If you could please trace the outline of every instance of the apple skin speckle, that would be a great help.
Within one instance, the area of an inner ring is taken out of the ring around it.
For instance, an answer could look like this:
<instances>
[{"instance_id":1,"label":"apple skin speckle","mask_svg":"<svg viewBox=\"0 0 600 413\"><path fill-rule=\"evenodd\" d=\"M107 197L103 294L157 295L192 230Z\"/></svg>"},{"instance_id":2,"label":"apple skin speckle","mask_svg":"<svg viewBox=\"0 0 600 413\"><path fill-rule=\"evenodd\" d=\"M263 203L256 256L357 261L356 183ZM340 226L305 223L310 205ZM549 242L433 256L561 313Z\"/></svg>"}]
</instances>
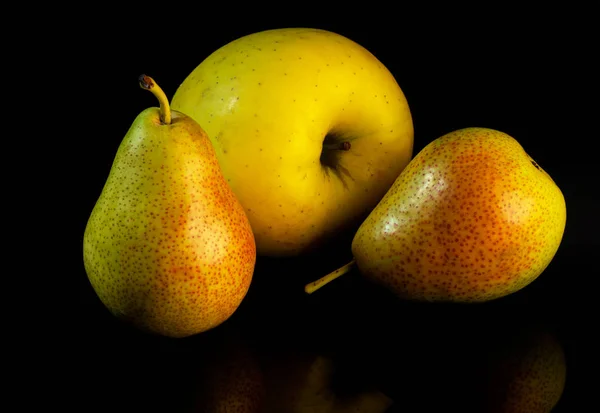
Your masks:
<instances>
[{"instance_id":1,"label":"apple skin speckle","mask_svg":"<svg viewBox=\"0 0 600 413\"><path fill-rule=\"evenodd\" d=\"M256 239L258 254L266 256L298 256L317 249L342 230L358 227L362 219L377 203L412 156L413 136L412 114L399 83L388 69L369 51L355 42L336 33L310 28L268 29L241 37L224 45L199 62L177 89L171 102L173 109L186 114L205 126L208 136L213 140L223 172L241 203L253 209L248 216ZM352 140L352 149L336 157L323 147L333 132L341 140ZM284 204L285 220L276 204L280 202ZM385 149L380 151L379 144L383 140ZM332 162L321 163L326 158Z\"/></svg>"}]
</instances>

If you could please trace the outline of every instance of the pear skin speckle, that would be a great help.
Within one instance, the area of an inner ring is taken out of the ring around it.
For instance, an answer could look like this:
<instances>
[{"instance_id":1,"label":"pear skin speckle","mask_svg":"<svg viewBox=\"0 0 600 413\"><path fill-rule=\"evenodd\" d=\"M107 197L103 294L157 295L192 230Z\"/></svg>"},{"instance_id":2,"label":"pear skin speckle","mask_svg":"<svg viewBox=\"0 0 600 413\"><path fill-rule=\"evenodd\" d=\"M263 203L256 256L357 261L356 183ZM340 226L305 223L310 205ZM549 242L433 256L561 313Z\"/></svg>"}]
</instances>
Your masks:
<instances>
[{"instance_id":1,"label":"pear skin speckle","mask_svg":"<svg viewBox=\"0 0 600 413\"><path fill-rule=\"evenodd\" d=\"M465 302L482 302L498 298L520 290L536 279L551 262L561 242L566 222L566 207L563 194L547 173L531 159L517 140L502 132L485 128L464 128L450 133L433 141L414 157L359 229L353 241L352 250L360 271L367 277L385 286L403 298L428 301Z\"/></svg>"},{"instance_id":2,"label":"pear skin speckle","mask_svg":"<svg viewBox=\"0 0 600 413\"><path fill-rule=\"evenodd\" d=\"M84 235L83 251L84 265L90 281L100 299L112 313L147 331L173 337L183 337L206 331L221 324L233 314L247 293L252 278L256 256L255 241L245 213L220 171L214 150L205 132L198 124L182 114L174 111L171 125L161 125L158 108L149 108L138 115L119 147L105 185L88 221Z\"/></svg>"}]
</instances>

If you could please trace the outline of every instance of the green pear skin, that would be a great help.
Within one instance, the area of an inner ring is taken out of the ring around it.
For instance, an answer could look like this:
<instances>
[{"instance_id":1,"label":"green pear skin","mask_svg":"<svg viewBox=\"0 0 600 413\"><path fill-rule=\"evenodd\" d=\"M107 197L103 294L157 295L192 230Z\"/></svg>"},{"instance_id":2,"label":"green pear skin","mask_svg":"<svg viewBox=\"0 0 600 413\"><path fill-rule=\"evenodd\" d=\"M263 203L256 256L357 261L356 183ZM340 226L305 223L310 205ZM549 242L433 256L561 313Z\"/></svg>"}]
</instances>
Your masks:
<instances>
[{"instance_id":1,"label":"green pear skin","mask_svg":"<svg viewBox=\"0 0 600 413\"><path fill-rule=\"evenodd\" d=\"M243 209L222 175L211 143L201 126L184 114L173 111L170 124L162 124L162 107L146 109L137 116L119 147L107 180L90 216L84 233L83 250L84 265L91 285L104 305L115 315L146 331L170 337L185 337L212 329L227 320L237 309L249 289L256 259L256 247L252 231Z\"/></svg>"}]
</instances>

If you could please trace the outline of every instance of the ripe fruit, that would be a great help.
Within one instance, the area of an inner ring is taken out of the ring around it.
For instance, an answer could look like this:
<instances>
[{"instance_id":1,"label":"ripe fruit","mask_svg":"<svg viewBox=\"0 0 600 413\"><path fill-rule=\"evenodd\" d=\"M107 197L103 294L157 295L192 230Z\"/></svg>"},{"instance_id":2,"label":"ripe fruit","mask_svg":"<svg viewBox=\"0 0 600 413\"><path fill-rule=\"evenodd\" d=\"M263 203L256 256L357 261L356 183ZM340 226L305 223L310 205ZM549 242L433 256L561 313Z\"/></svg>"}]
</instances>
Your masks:
<instances>
[{"instance_id":1,"label":"ripe fruit","mask_svg":"<svg viewBox=\"0 0 600 413\"><path fill-rule=\"evenodd\" d=\"M164 93L148 76L141 76L139 85L155 94L160 102L160 108L148 108L138 115L121 143L104 187L90 216L84 233L83 248L84 265L89 279L100 300L115 315L151 332L174 337L183 337L206 331L219 325L230 317L244 298L251 282L256 258L255 241L244 211L222 175L212 145L200 125L182 113L171 111Z\"/></svg>"},{"instance_id":2,"label":"ripe fruit","mask_svg":"<svg viewBox=\"0 0 600 413\"><path fill-rule=\"evenodd\" d=\"M247 213L256 238L259 255L297 255L315 247L342 229L358 224L382 197L411 158L413 145L413 123L406 99L394 77L374 55L350 39L328 31L306 28L287 28L259 32L237 39L215 51L197 66L182 83L171 100L173 108L187 114L203 125L213 143L224 174Z\"/></svg>"}]
</instances>

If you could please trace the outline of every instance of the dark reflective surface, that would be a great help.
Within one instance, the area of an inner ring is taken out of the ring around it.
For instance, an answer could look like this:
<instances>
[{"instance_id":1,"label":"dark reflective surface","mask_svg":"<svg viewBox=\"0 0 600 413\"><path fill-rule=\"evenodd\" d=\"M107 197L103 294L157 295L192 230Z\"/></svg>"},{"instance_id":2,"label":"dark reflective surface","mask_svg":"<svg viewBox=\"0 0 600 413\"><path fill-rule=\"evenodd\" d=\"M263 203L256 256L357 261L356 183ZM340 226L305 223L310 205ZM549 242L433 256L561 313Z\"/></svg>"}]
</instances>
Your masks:
<instances>
[{"instance_id":1,"label":"dark reflective surface","mask_svg":"<svg viewBox=\"0 0 600 413\"><path fill-rule=\"evenodd\" d=\"M249 354L265 373L265 383L278 382L277 369L268 368L298 356L301 361L319 354L336 365L329 384L340 398L377 388L394 402L387 412L437 412L444 411L481 412L511 374L497 370L528 351L545 334L564 352L566 363L566 385L554 412L576 412L588 400L594 382L588 378L593 371L590 326L595 324L598 242L598 199L594 155L585 142L592 136L582 133L577 119L585 118L585 107L580 109L574 93L585 81L582 73L572 67L586 57L554 41L560 35L545 31L535 42L526 28L513 27L512 35L501 34L485 25L458 30L454 25L429 31L403 31L395 25L329 24L280 20L214 28L179 29L180 41L157 39L157 50L169 50L169 54L131 53L137 34L115 33L116 40L99 40L94 46L94 63L118 96L112 117L99 123L84 147L79 225L81 234L110 168L116 148L136 115L154 102L152 96L140 90L136 82L140 72L152 75L171 98L179 82L209 53L234 38L261 29L297 25L317 26L345 34L367 47L390 68L407 96L415 122L415 153L432 140L454 129L469 126L484 126L500 129L515 137L562 188L567 204L567 227L564 240L553 262L535 282L516 294L481 305L439 305L405 302L365 280L355 270L309 296L303 292L304 285L348 261L350 236L338 240L316 256L300 259L259 259L250 292L236 313L222 326L205 334L178 340L147 335L117 321L101 305L88 282L81 263L76 271L81 307L73 326L83 340L74 357L79 368L77 396L68 399L82 410L191 412L203 402L203 383L212 382L208 365L227 359L231 337L242 337ZM108 99L92 100L93 110L103 111ZM569 71L558 65L570 58ZM115 52L122 51L127 57L118 59ZM532 338L524 332L540 332ZM154 34L154 28L140 28Z\"/></svg>"}]
</instances>

